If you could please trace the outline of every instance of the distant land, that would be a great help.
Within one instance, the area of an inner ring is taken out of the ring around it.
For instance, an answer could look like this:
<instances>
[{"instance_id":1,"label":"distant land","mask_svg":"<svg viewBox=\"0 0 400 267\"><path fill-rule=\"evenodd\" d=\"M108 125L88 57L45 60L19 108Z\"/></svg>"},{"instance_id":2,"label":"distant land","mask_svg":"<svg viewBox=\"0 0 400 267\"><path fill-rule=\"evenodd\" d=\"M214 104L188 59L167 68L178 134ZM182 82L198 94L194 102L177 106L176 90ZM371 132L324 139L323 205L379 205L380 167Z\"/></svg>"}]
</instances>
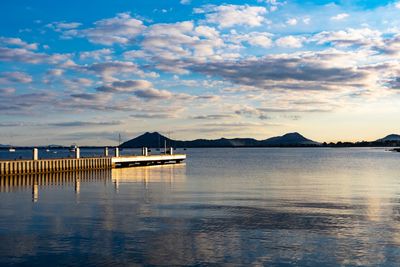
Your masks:
<instances>
[{"instance_id":1,"label":"distant land","mask_svg":"<svg viewBox=\"0 0 400 267\"><path fill-rule=\"evenodd\" d=\"M163 148L165 143L169 146L180 148L223 147L354 147L361 147L400 146L400 135L392 134L372 142L367 141L363 141L352 143L353 142L321 143L311 140L296 132L292 133L288 133L284 135L270 138L263 140L258 140L251 138L237 138L231 139L223 138L211 140L205 139L198 139L190 141L186 141L174 140L166 137L157 132L150 133L146 131L146 133L123 143L120 147L123 148L139 148L143 147L156 148Z\"/></svg>"},{"instance_id":2,"label":"distant land","mask_svg":"<svg viewBox=\"0 0 400 267\"><path fill-rule=\"evenodd\" d=\"M146 133L125 142L120 145L121 148L139 148L143 147L156 148L163 148L166 142L167 147L184 148L201 148L224 147L399 147L392 150L400 152L400 135L396 134L391 134L385 137L372 141L346 142L324 142L322 143L311 140L296 132L285 134L281 136L273 137L263 140L257 140L253 138L234 138L230 139L226 138L214 139L198 139L189 141L173 140L157 132L146 132ZM54 149L69 148L69 146L58 145L38 146L17 146L4 144L0 144L0 150L8 149L11 147L22 149L29 149L35 147L43 149L51 148ZM105 145L91 146L87 146L81 145L80 148L103 148Z\"/></svg>"}]
</instances>

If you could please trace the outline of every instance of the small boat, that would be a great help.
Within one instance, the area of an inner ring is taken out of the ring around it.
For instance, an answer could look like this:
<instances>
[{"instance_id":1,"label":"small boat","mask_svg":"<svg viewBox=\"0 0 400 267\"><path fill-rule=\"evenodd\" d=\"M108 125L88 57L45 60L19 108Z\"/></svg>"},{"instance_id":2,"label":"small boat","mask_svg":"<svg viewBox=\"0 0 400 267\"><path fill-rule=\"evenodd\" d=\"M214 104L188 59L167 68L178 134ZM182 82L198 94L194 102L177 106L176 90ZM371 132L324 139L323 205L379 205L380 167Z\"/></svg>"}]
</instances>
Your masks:
<instances>
[{"instance_id":1,"label":"small boat","mask_svg":"<svg viewBox=\"0 0 400 267\"><path fill-rule=\"evenodd\" d=\"M12 152L16 152L16 149L12 147L10 147L9 150L9 152L14 153Z\"/></svg>"}]
</instances>

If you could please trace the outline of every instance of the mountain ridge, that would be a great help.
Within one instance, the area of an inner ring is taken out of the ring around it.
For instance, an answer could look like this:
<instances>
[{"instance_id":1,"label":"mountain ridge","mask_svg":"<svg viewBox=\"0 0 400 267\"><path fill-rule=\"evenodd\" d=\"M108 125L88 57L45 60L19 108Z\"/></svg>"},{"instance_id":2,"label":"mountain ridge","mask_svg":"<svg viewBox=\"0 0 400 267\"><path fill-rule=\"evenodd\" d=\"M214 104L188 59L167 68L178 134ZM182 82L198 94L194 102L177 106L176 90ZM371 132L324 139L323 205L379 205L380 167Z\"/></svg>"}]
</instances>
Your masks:
<instances>
[{"instance_id":1,"label":"mountain ridge","mask_svg":"<svg viewBox=\"0 0 400 267\"><path fill-rule=\"evenodd\" d=\"M123 148L129 148L152 147L152 148L163 147L165 142L167 146L180 147L254 147L260 147L283 146L317 146L321 144L306 138L297 132L284 134L286 135L273 137L263 140L257 140L253 138L236 138L228 139L230 138L208 139L198 139L187 141L173 140L156 132L151 133L147 132L142 135L127 141L120 145Z\"/></svg>"}]
</instances>

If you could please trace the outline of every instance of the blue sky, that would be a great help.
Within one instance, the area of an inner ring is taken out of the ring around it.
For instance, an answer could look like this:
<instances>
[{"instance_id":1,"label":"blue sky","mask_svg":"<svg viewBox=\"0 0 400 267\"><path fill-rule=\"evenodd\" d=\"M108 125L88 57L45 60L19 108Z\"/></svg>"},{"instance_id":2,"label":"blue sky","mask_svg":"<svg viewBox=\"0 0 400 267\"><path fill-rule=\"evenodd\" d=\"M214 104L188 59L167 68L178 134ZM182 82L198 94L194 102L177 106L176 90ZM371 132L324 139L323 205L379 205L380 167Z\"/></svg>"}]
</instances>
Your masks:
<instances>
[{"instance_id":1,"label":"blue sky","mask_svg":"<svg viewBox=\"0 0 400 267\"><path fill-rule=\"evenodd\" d=\"M357 140L373 140L390 133L398 133L400 73L400 1L286 1L272 0L236 1L171 0L157 1L111 0L91 1L2 1L0 11L0 143L30 145L53 143L62 144L115 144L120 132L125 140L147 131L160 131L178 139L233 137L254 137L259 139L294 131L298 131L318 141Z\"/></svg>"}]
</instances>

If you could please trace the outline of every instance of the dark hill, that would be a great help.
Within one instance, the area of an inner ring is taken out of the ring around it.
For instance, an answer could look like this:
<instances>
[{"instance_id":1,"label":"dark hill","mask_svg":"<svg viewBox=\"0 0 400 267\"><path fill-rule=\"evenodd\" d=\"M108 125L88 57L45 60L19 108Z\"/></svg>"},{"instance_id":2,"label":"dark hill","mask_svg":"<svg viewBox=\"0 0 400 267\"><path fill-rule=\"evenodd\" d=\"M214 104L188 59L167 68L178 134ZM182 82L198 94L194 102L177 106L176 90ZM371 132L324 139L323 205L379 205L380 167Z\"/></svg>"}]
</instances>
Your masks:
<instances>
[{"instance_id":1,"label":"dark hill","mask_svg":"<svg viewBox=\"0 0 400 267\"><path fill-rule=\"evenodd\" d=\"M146 133L142 135L123 143L120 147L125 148L139 148L144 147L157 148L164 147L164 146L165 140L170 147L171 145L171 139L168 138L162 135L157 132L153 132L153 133L146 132Z\"/></svg>"},{"instance_id":2,"label":"dark hill","mask_svg":"<svg viewBox=\"0 0 400 267\"><path fill-rule=\"evenodd\" d=\"M295 146L314 145L318 145L320 144L316 142L306 138L300 134L296 132L292 133L288 133L282 136L274 137L265 140L260 142L265 146Z\"/></svg>"},{"instance_id":3,"label":"dark hill","mask_svg":"<svg viewBox=\"0 0 400 267\"><path fill-rule=\"evenodd\" d=\"M391 134L383 138L376 140L376 142L400 142L400 135L396 134Z\"/></svg>"},{"instance_id":4,"label":"dark hill","mask_svg":"<svg viewBox=\"0 0 400 267\"><path fill-rule=\"evenodd\" d=\"M182 148L187 147L195 148L193 147L252 147L285 146L315 146L320 144L308 139L297 133L290 133L282 136L270 138L266 140L260 141L250 138L236 138L232 139L222 138L214 140L200 139L189 141L172 140L156 132L152 133L147 132L147 133L121 144L121 148L135 148L146 147L155 148L164 147L164 142L166 142L167 146L180 147Z\"/></svg>"}]
</instances>

